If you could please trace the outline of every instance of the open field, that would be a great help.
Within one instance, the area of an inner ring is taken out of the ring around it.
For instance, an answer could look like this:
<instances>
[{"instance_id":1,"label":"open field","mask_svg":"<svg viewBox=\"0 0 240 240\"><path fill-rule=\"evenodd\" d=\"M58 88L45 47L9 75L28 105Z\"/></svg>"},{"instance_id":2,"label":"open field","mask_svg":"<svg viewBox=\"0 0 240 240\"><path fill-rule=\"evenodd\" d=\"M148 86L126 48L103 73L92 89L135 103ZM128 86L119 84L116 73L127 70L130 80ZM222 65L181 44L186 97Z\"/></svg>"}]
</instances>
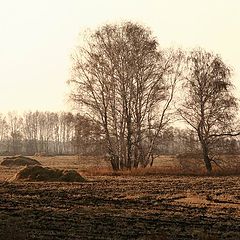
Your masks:
<instances>
[{"instance_id":1,"label":"open field","mask_svg":"<svg viewBox=\"0 0 240 240\"><path fill-rule=\"evenodd\" d=\"M157 174L156 167L154 174L145 174L141 172L134 174L125 174L114 177L109 170L106 162L102 161L98 162L93 158L65 157L35 157L45 166L56 167L62 169L75 169L82 173L89 181L85 183L6 182L20 169L0 166L0 239L18 239L136 239L230 239L235 240L240 239L240 176L220 176L216 177L202 176L193 176L167 175ZM167 171L179 163L171 156L167 158L163 156L156 161L156 166ZM94 167L98 164L98 168Z\"/></svg>"}]
</instances>

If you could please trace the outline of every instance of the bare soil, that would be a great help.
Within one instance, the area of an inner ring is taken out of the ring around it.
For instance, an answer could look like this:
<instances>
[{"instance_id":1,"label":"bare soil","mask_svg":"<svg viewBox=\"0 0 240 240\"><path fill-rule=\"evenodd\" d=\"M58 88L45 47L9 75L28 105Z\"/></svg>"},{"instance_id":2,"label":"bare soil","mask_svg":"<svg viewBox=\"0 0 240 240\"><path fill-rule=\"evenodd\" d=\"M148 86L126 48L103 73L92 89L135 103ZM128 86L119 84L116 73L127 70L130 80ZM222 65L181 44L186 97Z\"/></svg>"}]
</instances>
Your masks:
<instances>
[{"instance_id":1,"label":"bare soil","mask_svg":"<svg viewBox=\"0 0 240 240\"><path fill-rule=\"evenodd\" d=\"M83 183L43 182L10 182L6 181L20 170L0 166L0 239L45 239L146 239L230 239L235 240L240 239L240 176L205 177L173 176L163 176L159 175L149 176L101 176L85 175L88 181ZM53 166L64 169L74 169L83 173L90 167L94 166L98 163L94 158L59 157L45 158L37 159L45 166ZM101 162L100 167L107 166L106 162Z\"/></svg>"}]
</instances>

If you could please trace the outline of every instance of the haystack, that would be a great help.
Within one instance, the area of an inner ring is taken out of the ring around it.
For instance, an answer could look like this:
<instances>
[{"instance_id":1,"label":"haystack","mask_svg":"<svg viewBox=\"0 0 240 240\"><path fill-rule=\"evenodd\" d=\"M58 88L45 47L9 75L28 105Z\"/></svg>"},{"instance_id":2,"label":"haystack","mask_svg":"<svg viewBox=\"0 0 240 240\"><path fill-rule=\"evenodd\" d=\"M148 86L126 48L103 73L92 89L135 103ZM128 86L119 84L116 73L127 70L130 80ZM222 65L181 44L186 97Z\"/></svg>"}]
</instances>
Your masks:
<instances>
[{"instance_id":1,"label":"haystack","mask_svg":"<svg viewBox=\"0 0 240 240\"><path fill-rule=\"evenodd\" d=\"M24 166L37 165L41 165L41 163L34 159L27 157L19 155L15 155L17 156L7 157L3 158L3 162L2 160L1 165L10 167L15 166Z\"/></svg>"},{"instance_id":2,"label":"haystack","mask_svg":"<svg viewBox=\"0 0 240 240\"><path fill-rule=\"evenodd\" d=\"M18 172L14 178L12 179L13 181L17 180L24 181L42 181L61 182L82 182L86 181L77 171L73 170L64 170L54 169L52 168L35 165L36 166L27 166Z\"/></svg>"}]
</instances>

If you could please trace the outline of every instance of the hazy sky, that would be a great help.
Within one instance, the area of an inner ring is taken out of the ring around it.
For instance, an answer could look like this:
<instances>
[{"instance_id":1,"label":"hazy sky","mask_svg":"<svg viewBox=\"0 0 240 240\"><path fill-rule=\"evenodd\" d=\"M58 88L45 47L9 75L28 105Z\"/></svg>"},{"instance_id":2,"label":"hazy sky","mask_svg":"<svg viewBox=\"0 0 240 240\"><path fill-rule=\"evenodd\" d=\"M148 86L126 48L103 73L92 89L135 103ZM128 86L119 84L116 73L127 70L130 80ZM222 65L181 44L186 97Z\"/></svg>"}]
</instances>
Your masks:
<instances>
[{"instance_id":1,"label":"hazy sky","mask_svg":"<svg viewBox=\"0 0 240 240\"><path fill-rule=\"evenodd\" d=\"M78 34L86 28L94 28L103 24L128 20L136 21L150 27L162 46L167 47L171 46L189 48L200 46L220 54L225 61L235 69L234 79L237 89L238 97L240 94L240 0L234 0L118 0L0 0L0 112L12 111L39 110L61 111L70 109L66 103L68 88L66 82L69 77L70 61L70 55L72 50L77 43Z\"/></svg>"}]
</instances>

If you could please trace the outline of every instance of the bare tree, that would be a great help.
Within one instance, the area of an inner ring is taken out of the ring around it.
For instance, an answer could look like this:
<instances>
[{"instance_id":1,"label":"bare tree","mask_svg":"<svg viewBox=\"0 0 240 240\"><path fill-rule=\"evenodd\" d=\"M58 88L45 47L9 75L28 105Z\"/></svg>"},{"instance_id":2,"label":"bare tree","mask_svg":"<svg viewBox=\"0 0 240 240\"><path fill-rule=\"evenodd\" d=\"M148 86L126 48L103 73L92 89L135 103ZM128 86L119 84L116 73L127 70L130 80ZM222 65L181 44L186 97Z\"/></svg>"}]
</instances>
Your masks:
<instances>
[{"instance_id":1,"label":"bare tree","mask_svg":"<svg viewBox=\"0 0 240 240\"><path fill-rule=\"evenodd\" d=\"M29 112L25 112L23 115L23 121L22 126L23 124L22 131L24 142L25 152L30 155L35 153L36 152L37 152L35 148L37 144L36 141L38 140L34 138L34 127L33 114L30 110Z\"/></svg>"},{"instance_id":2,"label":"bare tree","mask_svg":"<svg viewBox=\"0 0 240 240\"><path fill-rule=\"evenodd\" d=\"M74 87L72 96L74 101L80 104L82 108L81 110L88 113L91 118L100 123L104 132L107 145L107 152L114 170L141 166L145 167L152 163L151 157L156 138L169 120L167 112L170 108L177 80L180 73L180 65L181 53L175 54L160 49L156 40L152 35L150 30L139 25L128 22L120 25L106 25L90 35L88 39L77 49L73 57L72 79L69 81Z\"/></svg>"},{"instance_id":3,"label":"bare tree","mask_svg":"<svg viewBox=\"0 0 240 240\"><path fill-rule=\"evenodd\" d=\"M220 138L239 135L240 133L234 130L234 123L237 107L237 100L232 94L233 85L231 81L231 70L222 60L220 56L198 49L191 52L187 60L188 74L185 82L184 83L184 90L186 94L183 105L178 109L181 116L196 132L201 145L202 153L206 168L209 173L212 171L212 162L216 162L214 159L215 146Z\"/></svg>"},{"instance_id":4,"label":"bare tree","mask_svg":"<svg viewBox=\"0 0 240 240\"><path fill-rule=\"evenodd\" d=\"M82 155L99 155L100 152L101 154L102 141L103 143L101 135L103 135L102 134L100 125L90 119L89 117L80 115L81 114L76 114L74 121L75 125L75 130L74 134L73 143L75 147L75 151L79 156Z\"/></svg>"},{"instance_id":5,"label":"bare tree","mask_svg":"<svg viewBox=\"0 0 240 240\"><path fill-rule=\"evenodd\" d=\"M14 154L20 153L22 150L22 117L20 116L18 116L18 114L14 112L9 112L8 115L8 119L10 131L11 148L11 152Z\"/></svg>"},{"instance_id":6,"label":"bare tree","mask_svg":"<svg viewBox=\"0 0 240 240\"><path fill-rule=\"evenodd\" d=\"M74 136L74 130L75 122L74 115L71 113L70 113L63 112L59 113L60 137L60 139L62 146L61 152L67 154L68 154L71 152L72 148L72 139Z\"/></svg>"},{"instance_id":7,"label":"bare tree","mask_svg":"<svg viewBox=\"0 0 240 240\"><path fill-rule=\"evenodd\" d=\"M2 153L6 152L5 153L9 151L8 141L9 133L9 126L7 120L5 115L4 117L4 115L0 113L0 149L1 153Z\"/></svg>"}]
</instances>

